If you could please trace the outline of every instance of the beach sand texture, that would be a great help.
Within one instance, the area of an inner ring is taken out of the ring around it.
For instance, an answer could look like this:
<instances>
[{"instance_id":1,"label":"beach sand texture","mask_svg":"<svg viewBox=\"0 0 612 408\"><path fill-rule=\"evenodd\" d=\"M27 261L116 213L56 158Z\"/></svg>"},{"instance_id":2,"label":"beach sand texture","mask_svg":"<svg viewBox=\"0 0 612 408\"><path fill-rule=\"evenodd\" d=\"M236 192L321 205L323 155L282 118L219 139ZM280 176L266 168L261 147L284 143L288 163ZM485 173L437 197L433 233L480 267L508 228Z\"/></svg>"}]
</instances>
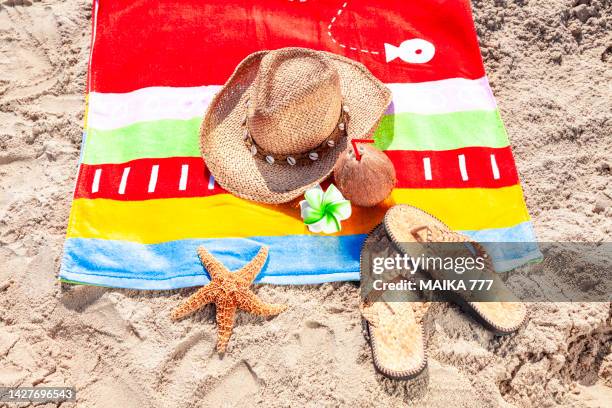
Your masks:
<instances>
[{"instance_id":1,"label":"beach sand texture","mask_svg":"<svg viewBox=\"0 0 612 408\"><path fill-rule=\"evenodd\" d=\"M436 304L428 311L429 370L426 376L407 384L387 381L374 373L370 351L362 335L358 310L359 292L355 283L284 287L264 285L255 290L264 301L289 304L289 309L276 318L264 319L239 312L227 355L221 359L214 351L217 333L211 306L179 323L170 322L170 311L195 289L160 292L144 292L61 285L56 280L76 173L84 110L84 97L91 19L91 2L80 0L52 1L0 0L0 385L76 386L81 407L338 406L377 406L472 407L551 406L592 407L612 405L611 311L609 303L530 303L530 323L515 336L496 338L452 305ZM612 14L608 0L474 1L474 12L487 72L508 130L527 201L540 240L609 241L612 233L612 120L610 110L612 74Z\"/></svg>"}]
</instances>

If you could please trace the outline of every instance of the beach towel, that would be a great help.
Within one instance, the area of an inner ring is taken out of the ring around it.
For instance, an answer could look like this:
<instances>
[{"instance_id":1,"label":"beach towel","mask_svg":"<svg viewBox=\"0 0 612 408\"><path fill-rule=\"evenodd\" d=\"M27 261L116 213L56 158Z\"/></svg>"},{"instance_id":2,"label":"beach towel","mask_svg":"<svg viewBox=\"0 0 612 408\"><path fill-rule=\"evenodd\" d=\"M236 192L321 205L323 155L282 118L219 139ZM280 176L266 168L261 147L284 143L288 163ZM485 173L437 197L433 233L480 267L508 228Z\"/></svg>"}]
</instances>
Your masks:
<instances>
[{"instance_id":1,"label":"beach towel","mask_svg":"<svg viewBox=\"0 0 612 408\"><path fill-rule=\"evenodd\" d=\"M166 289L207 284L208 278L197 258L196 247L203 245L230 269L238 269L254 256L262 244L270 247L269 259L257 281L274 284L304 284L359 279L359 252L367 233L380 223L387 208L396 203L412 204L444 220L447 225L479 241L526 243L492 254L497 270L508 270L540 257L506 132L484 71L468 0L367 1L363 0L262 0L254 2L215 0L101 0L93 2L91 46L82 150L59 278L70 282L139 289ZM353 214L337 235L311 234L301 220L298 201L278 206L260 204L240 199L222 190L208 171L199 151L199 127L209 102L241 60L254 51L299 46L336 53L361 62L393 92L393 101L375 134L376 146L384 150L396 167L398 183L385 203L370 209L353 206Z\"/></svg>"}]
</instances>

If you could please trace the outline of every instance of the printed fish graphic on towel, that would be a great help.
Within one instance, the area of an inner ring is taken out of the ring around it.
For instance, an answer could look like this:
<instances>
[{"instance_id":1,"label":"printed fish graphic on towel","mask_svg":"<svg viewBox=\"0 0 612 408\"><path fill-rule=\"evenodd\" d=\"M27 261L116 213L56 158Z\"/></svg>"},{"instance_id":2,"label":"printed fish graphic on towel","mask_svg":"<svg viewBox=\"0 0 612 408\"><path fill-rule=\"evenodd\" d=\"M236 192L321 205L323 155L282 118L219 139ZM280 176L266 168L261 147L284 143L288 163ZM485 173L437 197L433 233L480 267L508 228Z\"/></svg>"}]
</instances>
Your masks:
<instances>
[{"instance_id":1,"label":"printed fish graphic on towel","mask_svg":"<svg viewBox=\"0 0 612 408\"><path fill-rule=\"evenodd\" d=\"M420 64L429 62L435 54L435 48L433 44L423 39L411 39L403 42L397 47L388 43L384 43L386 58L386 62L390 62L398 58L407 63Z\"/></svg>"}]
</instances>

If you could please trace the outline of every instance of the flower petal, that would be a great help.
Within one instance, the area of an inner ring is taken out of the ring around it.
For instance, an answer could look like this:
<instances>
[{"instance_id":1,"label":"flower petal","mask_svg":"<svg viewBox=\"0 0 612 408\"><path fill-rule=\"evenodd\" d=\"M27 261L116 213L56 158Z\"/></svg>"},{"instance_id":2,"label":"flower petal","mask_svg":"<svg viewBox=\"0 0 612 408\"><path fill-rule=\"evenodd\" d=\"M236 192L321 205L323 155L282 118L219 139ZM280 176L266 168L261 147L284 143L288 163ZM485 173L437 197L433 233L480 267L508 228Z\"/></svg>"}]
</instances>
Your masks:
<instances>
[{"instance_id":1,"label":"flower petal","mask_svg":"<svg viewBox=\"0 0 612 408\"><path fill-rule=\"evenodd\" d=\"M309 207L306 212L304 219L304 223L308 225L314 223L318 222L320 220L324 217L324 212L320 210Z\"/></svg>"},{"instance_id":2,"label":"flower petal","mask_svg":"<svg viewBox=\"0 0 612 408\"><path fill-rule=\"evenodd\" d=\"M317 222L310 224L307 225L309 230L310 231L314 233L319 233L322 231L322 227L325 222L325 219L323 218Z\"/></svg>"},{"instance_id":3,"label":"flower petal","mask_svg":"<svg viewBox=\"0 0 612 408\"><path fill-rule=\"evenodd\" d=\"M334 184L330 184L330 185L325 193L323 197L323 202L327 204L345 200L345 199L342 194Z\"/></svg>"},{"instance_id":4,"label":"flower petal","mask_svg":"<svg viewBox=\"0 0 612 408\"><path fill-rule=\"evenodd\" d=\"M352 212L351 205L350 201L346 200L342 200L328 205L326 207L326 212L333 214L338 221L346 220L350 217Z\"/></svg>"},{"instance_id":5,"label":"flower petal","mask_svg":"<svg viewBox=\"0 0 612 408\"><path fill-rule=\"evenodd\" d=\"M333 214L327 213L321 220L321 226L322 232L328 234L332 234L338 232L341 228L340 223Z\"/></svg>"},{"instance_id":6,"label":"flower petal","mask_svg":"<svg viewBox=\"0 0 612 408\"><path fill-rule=\"evenodd\" d=\"M301 218L304 219L306 215L306 212L308 208L311 208L306 200L302 200L299 202L301 213Z\"/></svg>"},{"instance_id":7,"label":"flower petal","mask_svg":"<svg viewBox=\"0 0 612 408\"><path fill-rule=\"evenodd\" d=\"M300 202L301 216L305 224L311 224L320 220L323 216L323 211L320 209L314 209L309 205L307 201L303 200Z\"/></svg>"},{"instance_id":8,"label":"flower petal","mask_svg":"<svg viewBox=\"0 0 612 408\"><path fill-rule=\"evenodd\" d=\"M320 233L322 232L327 234L331 234L340 231L340 223L336 220L334 216L330 214L326 214L322 219L315 223L308 225L309 230L314 233Z\"/></svg>"},{"instance_id":9,"label":"flower petal","mask_svg":"<svg viewBox=\"0 0 612 408\"><path fill-rule=\"evenodd\" d=\"M323 197L324 193L321 187L317 185L317 186L307 190L304 194L305 199L308 203L313 209L319 209L322 207Z\"/></svg>"}]
</instances>

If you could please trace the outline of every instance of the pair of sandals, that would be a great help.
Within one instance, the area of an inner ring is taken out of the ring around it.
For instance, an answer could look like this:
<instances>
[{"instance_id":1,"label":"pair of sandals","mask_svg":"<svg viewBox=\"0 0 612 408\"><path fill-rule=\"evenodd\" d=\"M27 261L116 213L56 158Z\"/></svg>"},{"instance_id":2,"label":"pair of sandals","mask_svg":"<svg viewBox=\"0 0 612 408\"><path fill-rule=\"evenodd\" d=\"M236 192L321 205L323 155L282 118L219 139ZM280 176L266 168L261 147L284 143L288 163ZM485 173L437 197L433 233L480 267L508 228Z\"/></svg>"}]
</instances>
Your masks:
<instances>
[{"instance_id":1,"label":"pair of sandals","mask_svg":"<svg viewBox=\"0 0 612 408\"><path fill-rule=\"evenodd\" d=\"M505 286L497 273L493 270L490 259L482 246L459 233L455 232L435 217L415 207L407 205L395 205L386 214L383 223L378 226L368 235L361 252L362 288L366 279L364 271L371 271L372 256L387 258L406 255L417 257L422 253L414 254L420 243L431 250L430 243L460 243L466 257L475 257L469 246L485 259L485 268L463 278L492 279L496 291L492 298L477 302L471 300L470 292L458 290L450 293L449 300L457 304L483 325L498 335L507 335L515 332L523 325L527 318L527 310L523 303L516 301L499 301L499 299L514 299L513 295ZM360 308L363 319L364 333L370 344L375 368L380 373L392 379L405 380L417 377L427 366L424 326L422 321L424 310L414 306L423 304L422 300L397 301L386 297L389 293L372 290L361 303ZM428 268L423 270L431 279L440 280L448 276L445 271ZM387 281L401 278L406 272L398 270L386 271Z\"/></svg>"}]
</instances>

